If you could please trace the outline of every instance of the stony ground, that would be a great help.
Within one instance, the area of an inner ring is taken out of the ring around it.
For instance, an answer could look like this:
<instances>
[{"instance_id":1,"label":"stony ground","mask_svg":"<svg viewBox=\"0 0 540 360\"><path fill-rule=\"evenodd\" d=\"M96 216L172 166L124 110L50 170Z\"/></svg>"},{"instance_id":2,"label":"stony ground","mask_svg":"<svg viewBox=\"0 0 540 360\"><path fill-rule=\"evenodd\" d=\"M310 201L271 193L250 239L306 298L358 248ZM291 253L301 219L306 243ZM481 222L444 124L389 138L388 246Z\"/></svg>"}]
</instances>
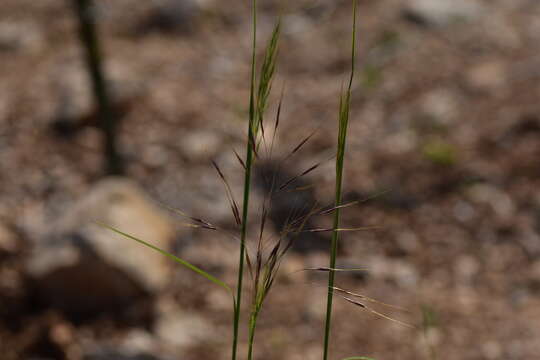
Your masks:
<instances>
[{"instance_id":1,"label":"stony ground","mask_svg":"<svg viewBox=\"0 0 540 360\"><path fill-rule=\"evenodd\" d=\"M230 232L236 231L223 187L209 161L214 158L224 170L238 199L241 193L242 171L232 151L244 149L250 46L249 1L95 1L108 68L122 121L120 142L131 181L103 182L100 141L71 9L61 0L3 0L0 5L0 347L5 359L205 359L229 357L231 311L228 295L194 274L150 256L136 244L95 233L87 223L96 218L138 232L234 285L237 243L224 234L183 228L172 214L147 203L149 198L211 221ZM345 226L379 225L378 230L344 235L339 262L343 267L367 267L368 272L338 274L338 285L410 310L404 312L373 306L378 310L416 326L413 330L336 299L332 359L366 354L377 359L536 359L540 350L540 78L540 3L535 0L360 0L359 5L359 47L346 166L346 198L353 200L383 194L345 211ZM331 203L334 172L330 158L334 152L338 93L349 68L350 1L304 0L284 6L282 43L276 91L285 83L283 117L272 161L261 155L257 178L315 129L315 136L285 168L290 177L323 160L323 164L304 181L316 186L299 200ZM296 271L303 268L327 265L323 249L329 240L325 235L306 239L289 255L260 319L256 359L320 359L325 303L324 274ZM261 0L259 38L262 47L280 10L277 1ZM270 236L291 206L286 200L271 217ZM253 209L264 197L264 188L258 179ZM312 226L328 226L330 219L321 217ZM277 92L269 111L274 115Z\"/></svg>"}]
</instances>

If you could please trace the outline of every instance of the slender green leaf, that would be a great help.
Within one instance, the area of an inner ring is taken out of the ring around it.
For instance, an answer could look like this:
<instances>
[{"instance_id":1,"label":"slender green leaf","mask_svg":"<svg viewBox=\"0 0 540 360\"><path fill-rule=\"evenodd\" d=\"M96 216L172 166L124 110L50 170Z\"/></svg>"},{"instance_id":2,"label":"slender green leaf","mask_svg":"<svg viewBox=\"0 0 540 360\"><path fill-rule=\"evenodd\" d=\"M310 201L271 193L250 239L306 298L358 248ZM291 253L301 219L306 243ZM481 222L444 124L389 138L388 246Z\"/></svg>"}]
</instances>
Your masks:
<instances>
[{"instance_id":1,"label":"slender green leaf","mask_svg":"<svg viewBox=\"0 0 540 360\"><path fill-rule=\"evenodd\" d=\"M179 263L185 267L191 270L204 277L210 281L218 285L226 290L232 295L233 293L231 288L226 284L220 280L201 269L190 263L172 254L149 243L143 240L137 238L105 224L97 223L102 227L110 230L125 237L135 241L148 247L170 258Z\"/></svg>"}]
</instances>

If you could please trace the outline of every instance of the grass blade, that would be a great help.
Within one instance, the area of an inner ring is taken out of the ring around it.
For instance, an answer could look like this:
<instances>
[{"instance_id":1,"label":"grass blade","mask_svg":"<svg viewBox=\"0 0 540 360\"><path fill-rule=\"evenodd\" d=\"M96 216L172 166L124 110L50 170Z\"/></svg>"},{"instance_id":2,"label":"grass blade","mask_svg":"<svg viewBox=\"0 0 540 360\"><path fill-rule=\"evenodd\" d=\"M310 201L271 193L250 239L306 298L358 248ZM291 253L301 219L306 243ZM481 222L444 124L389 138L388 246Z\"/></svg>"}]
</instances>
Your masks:
<instances>
[{"instance_id":1,"label":"grass blade","mask_svg":"<svg viewBox=\"0 0 540 360\"><path fill-rule=\"evenodd\" d=\"M137 238L105 224L97 224L102 227L110 230L129 239L133 240L162 254L163 255L168 257L187 268L202 276L208 280L223 288L233 295L232 289L226 284L222 281L201 269L190 263L172 254L149 243L143 240Z\"/></svg>"}]
</instances>

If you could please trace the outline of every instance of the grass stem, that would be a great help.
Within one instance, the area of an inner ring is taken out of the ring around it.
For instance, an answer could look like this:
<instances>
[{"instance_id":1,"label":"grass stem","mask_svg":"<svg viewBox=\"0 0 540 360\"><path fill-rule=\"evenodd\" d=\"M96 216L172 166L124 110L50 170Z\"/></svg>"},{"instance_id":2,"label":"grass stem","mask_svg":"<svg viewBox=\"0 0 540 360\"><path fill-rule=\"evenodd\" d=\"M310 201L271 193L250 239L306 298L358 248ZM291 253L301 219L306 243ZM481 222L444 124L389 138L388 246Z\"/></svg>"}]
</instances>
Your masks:
<instances>
[{"instance_id":1,"label":"grass stem","mask_svg":"<svg viewBox=\"0 0 540 360\"><path fill-rule=\"evenodd\" d=\"M238 335L239 329L244 269L245 251L245 245L247 230L251 181L251 176L253 160L253 150L255 144L251 144L252 140L254 141L256 134L253 134L254 124L256 120L255 103L255 77L256 59L257 17L257 0L252 0L252 34L253 32L252 45L251 74L250 83L249 115L248 128L248 137L246 153L243 202L240 242L239 265L238 270L237 291L234 315L233 326L232 360L236 360L237 356Z\"/></svg>"},{"instance_id":2,"label":"grass stem","mask_svg":"<svg viewBox=\"0 0 540 360\"><path fill-rule=\"evenodd\" d=\"M252 360L253 348L255 333L258 316L260 309L261 308L257 307L252 311L252 313L250 316L249 326L248 345L248 354L247 358L248 360Z\"/></svg>"},{"instance_id":3,"label":"grass stem","mask_svg":"<svg viewBox=\"0 0 540 360\"><path fill-rule=\"evenodd\" d=\"M323 356L323 360L328 360L331 326L333 298L333 293L335 277L335 269L338 245L340 236L340 232L336 230L340 227L340 214L342 198L342 187L343 177L344 159L350 109L351 88L354 76L356 51L356 24L357 0L353 0L353 19L352 38L351 71L347 89L344 95L342 92L340 96L339 119L339 125L338 140L336 162L335 209L333 223L333 231L331 243L330 254L328 284L328 290L325 326Z\"/></svg>"}]
</instances>

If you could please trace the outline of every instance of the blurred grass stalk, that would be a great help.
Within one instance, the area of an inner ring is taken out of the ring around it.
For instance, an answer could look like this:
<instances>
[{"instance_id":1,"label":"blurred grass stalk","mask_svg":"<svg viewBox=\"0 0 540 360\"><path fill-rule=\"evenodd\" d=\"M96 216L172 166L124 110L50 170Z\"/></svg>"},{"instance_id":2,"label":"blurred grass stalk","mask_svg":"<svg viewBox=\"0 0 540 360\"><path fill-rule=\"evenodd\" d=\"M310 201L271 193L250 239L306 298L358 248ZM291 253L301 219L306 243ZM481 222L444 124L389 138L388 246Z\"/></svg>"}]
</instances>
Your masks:
<instances>
[{"instance_id":1,"label":"blurred grass stalk","mask_svg":"<svg viewBox=\"0 0 540 360\"><path fill-rule=\"evenodd\" d=\"M255 139L257 128L254 128L256 122L255 105L255 78L256 56L257 20L257 0L252 0L252 53L251 64L250 87L249 109L248 130L248 138L246 148L245 169L241 229L238 273L236 302L234 311L233 328L232 360L236 360L237 356L238 335L240 319L240 313L242 297L243 278L244 274L245 246L247 231L248 214L252 171L254 146L256 146Z\"/></svg>"},{"instance_id":2,"label":"blurred grass stalk","mask_svg":"<svg viewBox=\"0 0 540 360\"><path fill-rule=\"evenodd\" d=\"M352 83L354 78L356 54L356 28L357 6L357 0L353 0L353 16L351 54L351 69L349 81L345 93L341 92L338 119L339 125L336 164L335 209L333 223L333 231L331 243L329 267L327 304L326 313L323 355L323 360L328 360L331 325L333 298L333 294L335 274L337 251L340 234L337 230L340 226L340 206L342 202L342 189L344 161L344 157L346 149L346 141L350 111L350 106Z\"/></svg>"},{"instance_id":3,"label":"blurred grass stalk","mask_svg":"<svg viewBox=\"0 0 540 360\"><path fill-rule=\"evenodd\" d=\"M85 58L87 69L92 85L92 89L94 100L98 107L99 119L99 125L104 135L104 141L105 173L109 175L119 175L123 173L123 166L122 161L117 149L116 139L117 127L117 119L113 112L111 104L111 99L103 69L103 59L100 50L99 39L95 23L95 8L92 0L72 0L77 18L79 23L79 35L81 44L85 51Z\"/></svg>"}]
</instances>

